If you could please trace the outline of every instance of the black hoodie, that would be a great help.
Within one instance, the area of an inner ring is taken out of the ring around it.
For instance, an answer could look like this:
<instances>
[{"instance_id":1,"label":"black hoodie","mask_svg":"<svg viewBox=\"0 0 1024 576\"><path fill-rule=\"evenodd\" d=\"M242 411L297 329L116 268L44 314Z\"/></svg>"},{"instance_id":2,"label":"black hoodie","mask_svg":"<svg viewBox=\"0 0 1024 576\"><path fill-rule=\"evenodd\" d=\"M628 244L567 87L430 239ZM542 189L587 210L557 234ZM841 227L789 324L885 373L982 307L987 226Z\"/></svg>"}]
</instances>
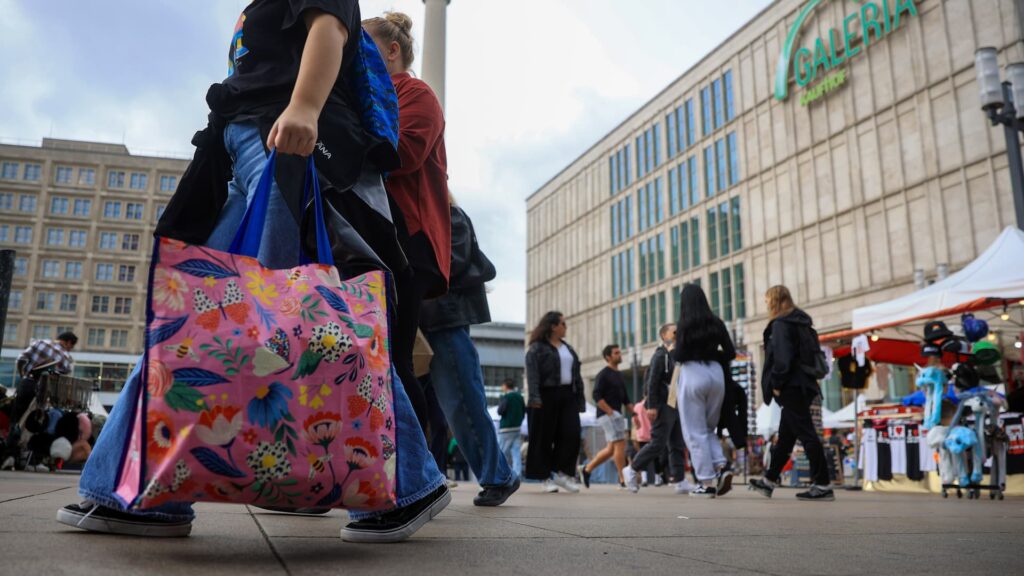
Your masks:
<instances>
[{"instance_id":1,"label":"black hoodie","mask_svg":"<svg viewBox=\"0 0 1024 576\"><path fill-rule=\"evenodd\" d=\"M769 322L763 334L765 350L765 360L762 377L762 386L763 400L767 404L773 400L772 390L779 390L783 404L786 398L801 395L811 399L818 394L818 387L816 382L801 370L799 354L799 330L811 327L813 323L812 318L798 307L792 311Z\"/></svg>"}]
</instances>

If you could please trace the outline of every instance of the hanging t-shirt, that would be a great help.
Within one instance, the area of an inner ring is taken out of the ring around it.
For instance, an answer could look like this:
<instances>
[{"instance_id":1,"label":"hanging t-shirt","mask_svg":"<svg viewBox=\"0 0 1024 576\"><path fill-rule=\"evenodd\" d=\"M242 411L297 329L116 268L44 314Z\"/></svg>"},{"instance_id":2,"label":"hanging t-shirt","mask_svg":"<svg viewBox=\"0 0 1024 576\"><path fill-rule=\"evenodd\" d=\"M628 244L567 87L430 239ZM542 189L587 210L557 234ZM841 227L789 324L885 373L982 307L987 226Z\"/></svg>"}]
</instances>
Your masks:
<instances>
[{"instance_id":1,"label":"hanging t-shirt","mask_svg":"<svg viewBox=\"0 0 1024 576\"><path fill-rule=\"evenodd\" d=\"M361 18L358 0L254 0L245 8L237 21L230 45L228 75L224 81L211 87L206 98L210 108L230 122L234 122L279 115L289 103L298 74L307 33L304 17L307 10L320 10L335 17L348 28L348 38L343 51L342 66L337 80L331 90L324 112L335 109L335 105L342 106L344 112L351 113L359 126L358 116L353 112L352 99L343 77L353 61L361 36Z\"/></svg>"},{"instance_id":2,"label":"hanging t-shirt","mask_svg":"<svg viewBox=\"0 0 1024 576\"><path fill-rule=\"evenodd\" d=\"M917 424L909 424L905 426L906 436L906 474L909 480L920 480L924 478L921 463L921 456L922 448L920 444L920 439L919 428Z\"/></svg>"},{"instance_id":3,"label":"hanging t-shirt","mask_svg":"<svg viewBox=\"0 0 1024 576\"><path fill-rule=\"evenodd\" d=\"M877 439L877 433L875 429L870 427L865 427L860 434L862 435L859 459L859 465L863 471L863 477L865 481L872 482L876 482L878 478Z\"/></svg>"},{"instance_id":4,"label":"hanging t-shirt","mask_svg":"<svg viewBox=\"0 0 1024 576\"><path fill-rule=\"evenodd\" d=\"M1016 416L1003 418L1003 425L1008 438L1006 465L1007 474L1020 474L1024 473L1024 422L1022 422L1022 416Z\"/></svg>"},{"instance_id":5,"label":"hanging t-shirt","mask_svg":"<svg viewBox=\"0 0 1024 576\"><path fill-rule=\"evenodd\" d=\"M841 384L843 388L852 389L861 389L866 388L868 378L872 372L872 368L871 361L866 358L863 366L858 365L852 356L846 356L839 359L837 364L841 377Z\"/></svg>"},{"instance_id":6,"label":"hanging t-shirt","mask_svg":"<svg viewBox=\"0 0 1024 576\"><path fill-rule=\"evenodd\" d=\"M892 464L892 473L896 474L907 475L907 460L908 456L906 438L906 429L904 424L891 424L889 428L890 447Z\"/></svg>"},{"instance_id":7,"label":"hanging t-shirt","mask_svg":"<svg viewBox=\"0 0 1024 576\"><path fill-rule=\"evenodd\" d=\"M574 361L572 354L566 344L562 343L558 346L558 350L560 361L560 384L564 385L568 385L572 384L573 377L572 372Z\"/></svg>"},{"instance_id":8,"label":"hanging t-shirt","mask_svg":"<svg viewBox=\"0 0 1024 576\"><path fill-rule=\"evenodd\" d=\"M884 424L876 427L877 441L878 475L878 480L893 480L892 467L892 459L890 439L888 426Z\"/></svg>"}]
</instances>

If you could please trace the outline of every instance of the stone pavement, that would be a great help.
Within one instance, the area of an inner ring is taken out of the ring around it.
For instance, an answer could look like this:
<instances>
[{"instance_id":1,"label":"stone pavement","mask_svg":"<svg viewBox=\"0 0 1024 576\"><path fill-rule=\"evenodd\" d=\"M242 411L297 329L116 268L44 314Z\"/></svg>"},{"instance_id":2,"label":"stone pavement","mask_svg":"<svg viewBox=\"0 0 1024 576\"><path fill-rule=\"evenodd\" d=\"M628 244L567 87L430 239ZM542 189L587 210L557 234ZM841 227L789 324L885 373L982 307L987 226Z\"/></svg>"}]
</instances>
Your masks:
<instances>
[{"instance_id":1,"label":"stone pavement","mask_svg":"<svg viewBox=\"0 0 1024 576\"><path fill-rule=\"evenodd\" d=\"M672 494L668 488L646 488L637 496L604 485L577 495L539 493L537 484L527 485L503 507L487 509L471 506L475 488L465 483L455 490L452 506L407 542L396 545L359 545L342 543L337 532L347 516L340 510L321 518L296 517L237 506L201 504L190 538L165 540L90 534L55 523L56 508L77 500L75 475L0 472L0 575L117 574L203 575L232 574L364 574L383 575L502 574L587 576L635 574L830 574L1010 575L1024 573L1024 499L1008 497L1005 501L944 500L936 496L840 492L835 503L804 503L794 500L794 490L779 490L771 501L737 487L733 494L718 500L699 500Z\"/></svg>"}]
</instances>

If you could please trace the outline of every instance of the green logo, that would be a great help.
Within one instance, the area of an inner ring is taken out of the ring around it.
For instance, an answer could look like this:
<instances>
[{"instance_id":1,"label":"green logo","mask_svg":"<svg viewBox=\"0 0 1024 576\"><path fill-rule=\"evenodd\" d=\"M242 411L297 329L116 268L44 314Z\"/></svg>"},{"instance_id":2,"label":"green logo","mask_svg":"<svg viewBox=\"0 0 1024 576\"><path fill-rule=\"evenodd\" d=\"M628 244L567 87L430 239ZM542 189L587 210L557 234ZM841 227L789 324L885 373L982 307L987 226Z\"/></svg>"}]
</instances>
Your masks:
<instances>
[{"instance_id":1,"label":"green logo","mask_svg":"<svg viewBox=\"0 0 1024 576\"><path fill-rule=\"evenodd\" d=\"M775 98L781 101L787 99L789 92L789 77L791 69L798 86L803 89L820 77L824 78L823 86L817 86L801 99L803 106L846 83L847 73L838 67L899 28L904 14L917 17L918 13L914 0L887 0L862 2L862 7L844 17L841 30L829 29L826 37L818 37L813 44L813 48L802 47L794 51L795 45L804 24L817 7L828 0L810 0L799 13L788 34L779 57L775 77Z\"/></svg>"}]
</instances>

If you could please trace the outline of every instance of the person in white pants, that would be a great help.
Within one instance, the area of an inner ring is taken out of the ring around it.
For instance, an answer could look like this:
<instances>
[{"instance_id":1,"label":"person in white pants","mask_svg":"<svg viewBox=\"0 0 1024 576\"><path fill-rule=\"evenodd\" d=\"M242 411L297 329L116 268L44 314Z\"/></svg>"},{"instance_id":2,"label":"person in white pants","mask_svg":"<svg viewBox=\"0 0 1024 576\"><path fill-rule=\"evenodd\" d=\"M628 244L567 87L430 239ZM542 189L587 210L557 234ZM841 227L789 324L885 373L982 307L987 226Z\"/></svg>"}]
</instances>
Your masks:
<instances>
[{"instance_id":1,"label":"person in white pants","mask_svg":"<svg viewBox=\"0 0 1024 576\"><path fill-rule=\"evenodd\" d=\"M696 284L685 284L682 290L680 314L673 357L680 364L677 385L678 408L685 442L688 447L698 486L689 492L691 497L713 497L724 495L731 489L732 476L717 436L717 429L725 393L724 369L736 355L735 349L724 323L712 312L702 289Z\"/></svg>"}]
</instances>

